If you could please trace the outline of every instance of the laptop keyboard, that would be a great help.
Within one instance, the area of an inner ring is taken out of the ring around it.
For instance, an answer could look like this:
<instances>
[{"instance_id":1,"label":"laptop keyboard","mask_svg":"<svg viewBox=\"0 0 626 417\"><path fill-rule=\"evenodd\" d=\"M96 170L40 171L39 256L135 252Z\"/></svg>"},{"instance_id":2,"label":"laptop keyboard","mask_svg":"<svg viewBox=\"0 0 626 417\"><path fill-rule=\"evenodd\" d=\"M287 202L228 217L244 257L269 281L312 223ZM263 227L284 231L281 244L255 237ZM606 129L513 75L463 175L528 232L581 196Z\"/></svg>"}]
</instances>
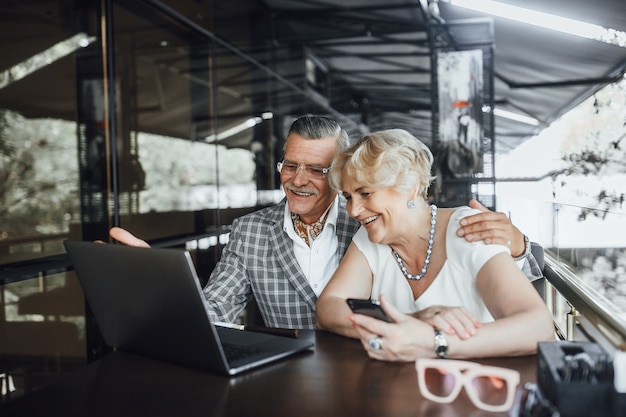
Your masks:
<instances>
[{"instance_id":1,"label":"laptop keyboard","mask_svg":"<svg viewBox=\"0 0 626 417\"><path fill-rule=\"evenodd\" d=\"M227 343L223 343L222 346L227 359L230 362L241 360L258 354L262 352L262 350L253 347L231 344Z\"/></svg>"}]
</instances>

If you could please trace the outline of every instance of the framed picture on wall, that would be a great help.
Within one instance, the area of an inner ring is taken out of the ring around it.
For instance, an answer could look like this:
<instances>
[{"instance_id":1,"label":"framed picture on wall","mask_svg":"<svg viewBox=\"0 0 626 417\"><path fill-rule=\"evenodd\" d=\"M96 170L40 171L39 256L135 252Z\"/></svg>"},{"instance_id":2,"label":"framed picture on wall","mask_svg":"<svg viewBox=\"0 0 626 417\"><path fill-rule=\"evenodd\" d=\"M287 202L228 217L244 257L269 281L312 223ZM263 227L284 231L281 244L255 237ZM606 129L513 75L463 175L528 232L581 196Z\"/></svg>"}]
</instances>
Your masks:
<instances>
[{"instance_id":1,"label":"framed picture on wall","mask_svg":"<svg viewBox=\"0 0 626 417\"><path fill-rule=\"evenodd\" d=\"M482 113L483 81L483 59L481 50L469 50L465 51L440 52L437 57L437 67L439 106L439 131L440 151L450 177L465 177L482 171L483 163L482 147L483 137Z\"/></svg>"}]
</instances>

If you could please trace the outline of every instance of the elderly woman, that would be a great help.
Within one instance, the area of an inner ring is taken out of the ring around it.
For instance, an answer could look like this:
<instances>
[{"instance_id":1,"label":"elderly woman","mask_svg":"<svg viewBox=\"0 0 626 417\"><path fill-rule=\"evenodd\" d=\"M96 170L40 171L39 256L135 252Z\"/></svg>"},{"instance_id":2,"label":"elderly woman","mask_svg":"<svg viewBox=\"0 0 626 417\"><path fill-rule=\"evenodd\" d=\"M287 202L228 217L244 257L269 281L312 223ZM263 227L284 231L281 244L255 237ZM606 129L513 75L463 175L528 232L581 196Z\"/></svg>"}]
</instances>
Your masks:
<instances>
[{"instance_id":1,"label":"elderly woman","mask_svg":"<svg viewBox=\"0 0 626 417\"><path fill-rule=\"evenodd\" d=\"M339 267L316 303L318 327L344 335L361 339L370 356L379 360L412 361L419 357L440 357L469 358L531 354L536 352L537 342L554 340L552 318L539 295L511 258L509 248L499 245L487 245L482 242L468 242L455 234L461 219L477 211L468 207L439 209L433 204L429 205L426 198L431 178L432 153L424 144L404 130L392 129L368 135L336 157L329 174L331 185L342 192L347 201L348 213L362 224ZM391 323L351 312L346 302L348 298L379 299Z\"/></svg>"}]
</instances>

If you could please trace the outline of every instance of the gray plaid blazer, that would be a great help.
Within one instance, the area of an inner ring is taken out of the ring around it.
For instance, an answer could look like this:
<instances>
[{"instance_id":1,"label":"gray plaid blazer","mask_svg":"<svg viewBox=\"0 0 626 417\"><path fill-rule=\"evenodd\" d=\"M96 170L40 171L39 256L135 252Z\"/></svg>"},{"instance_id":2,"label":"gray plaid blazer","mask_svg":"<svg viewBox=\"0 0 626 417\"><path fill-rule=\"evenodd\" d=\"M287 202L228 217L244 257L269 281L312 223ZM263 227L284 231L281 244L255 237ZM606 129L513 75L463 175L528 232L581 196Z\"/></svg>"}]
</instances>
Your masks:
<instances>
[{"instance_id":1,"label":"gray plaid blazer","mask_svg":"<svg viewBox=\"0 0 626 417\"><path fill-rule=\"evenodd\" d=\"M205 296L209 304L210 313L214 321L234 322L246 306L251 296L255 297L266 326L273 327L311 329L315 328L315 305L317 298L301 269L294 254L292 240L283 230L286 200L284 198L279 204L242 216L233 222L229 241L223 252L204 289ZM336 232L338 239L338 252L342 258L360 224L348 216L345 207L345 200L340 197Z\"/></svg>"}]
</instances>

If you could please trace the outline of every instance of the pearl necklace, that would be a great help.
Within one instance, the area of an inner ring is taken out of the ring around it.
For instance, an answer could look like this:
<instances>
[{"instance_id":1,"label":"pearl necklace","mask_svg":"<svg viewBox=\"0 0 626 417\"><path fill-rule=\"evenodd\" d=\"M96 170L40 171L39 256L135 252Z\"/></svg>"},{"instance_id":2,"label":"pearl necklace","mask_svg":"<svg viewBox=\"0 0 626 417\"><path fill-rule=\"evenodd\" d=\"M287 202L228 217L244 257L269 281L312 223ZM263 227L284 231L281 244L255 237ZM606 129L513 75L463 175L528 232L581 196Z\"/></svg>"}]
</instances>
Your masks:
<instances>
[{"instance_id":1,"label":"pearl necklace","mask_svg":"<svg viewBox=\"0 0 626 417\"><path fill-rule=\"evenodd\" d=\"M436 227L437 217L437 207L433 204L431 207L431 221L430 234L428 243L428 247L426 253L426 258L424 262L424 265L421 271L418 275L413 275L408 272L406 267L402 259L398 253L392 248L392 252L399 267L400 267L401 271L406 278L410 280L421 280L427 271L429 265L433 247L434 241L434 236Z\"/></svg>"}]
</instances>

